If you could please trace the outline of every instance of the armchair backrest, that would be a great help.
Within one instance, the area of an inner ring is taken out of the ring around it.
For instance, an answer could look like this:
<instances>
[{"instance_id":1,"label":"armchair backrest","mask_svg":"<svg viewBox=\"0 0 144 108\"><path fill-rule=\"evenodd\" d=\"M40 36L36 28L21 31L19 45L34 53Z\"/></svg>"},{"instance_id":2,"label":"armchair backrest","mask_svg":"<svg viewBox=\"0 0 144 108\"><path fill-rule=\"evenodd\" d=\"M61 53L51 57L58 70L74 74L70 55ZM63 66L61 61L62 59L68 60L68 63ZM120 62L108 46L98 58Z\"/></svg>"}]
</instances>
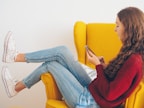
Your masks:
<instances>
[{"instance_id":1,"label":"armchair backrest","mask_svg":"<svg viewBox=\"0 0 144 108\"><path fill-rule=\"evenodd\" d=\"M74 28L74 40L78 56L78 60L81 62L90 66L93 67L92 64L90 64L87 62L85 50L85 45L87 45L95 52L97 56L103 56L105 60L106 64L108 62L116 56L119 51L121 47L121 42L118 37L114 30L115 28L115 24L109 23L89 23L87 24L81 21L79 21L75 23Z\"/></svg>"}]
</instances>

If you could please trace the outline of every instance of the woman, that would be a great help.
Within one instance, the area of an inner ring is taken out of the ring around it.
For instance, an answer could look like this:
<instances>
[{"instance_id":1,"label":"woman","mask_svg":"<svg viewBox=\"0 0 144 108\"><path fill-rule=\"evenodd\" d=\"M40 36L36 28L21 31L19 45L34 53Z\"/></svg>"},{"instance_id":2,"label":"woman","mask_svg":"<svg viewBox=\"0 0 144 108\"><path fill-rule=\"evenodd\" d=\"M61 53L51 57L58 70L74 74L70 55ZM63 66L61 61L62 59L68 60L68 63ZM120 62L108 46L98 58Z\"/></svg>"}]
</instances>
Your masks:
<instances>
[{"instance_id":1,"label":"woman","mask_svg":"<svg viewBox=\"0 0 144 108\"><path fill-rule=\"evenodd\" d=\"M16 49L13 37L9 33L5 40L3 58L3 62L25 62L30 63L43 62L43 64L34 71L27 77L21 81L15 82L10 75L9 71L7 67L3 67L2 72L2 77L5 87L7 93L9 97L13 97L18 93L25 88L30 88L40 80L40 75L46 72L51 72L55 79L60 91L62 94L67 104L71 108L119 108L126 99L133 91L139 83L143 75L142 71L144 56L144 15L142 11L137 8L133 7L129 7L121 10L117 15L116 22L116 26L115 30L123 44L123 45L117 57L112 60L106 67L101 64L99 57L95 56L91 51L87 51L87 58L89 62L95 65L97 73L97 77L92 81L78 61L75 60L70 52L66 47L62 46L30 53L18 53Z\"/></svg>"}]
</instances>

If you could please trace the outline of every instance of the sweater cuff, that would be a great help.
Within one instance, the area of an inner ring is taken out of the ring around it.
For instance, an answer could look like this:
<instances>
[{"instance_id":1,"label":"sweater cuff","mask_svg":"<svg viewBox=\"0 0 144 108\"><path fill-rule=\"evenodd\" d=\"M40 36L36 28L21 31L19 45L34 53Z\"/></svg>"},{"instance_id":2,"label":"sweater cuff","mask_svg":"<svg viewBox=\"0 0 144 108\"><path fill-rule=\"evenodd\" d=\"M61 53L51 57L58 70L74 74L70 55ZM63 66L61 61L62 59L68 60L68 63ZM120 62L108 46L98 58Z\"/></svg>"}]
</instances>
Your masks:
<instances>
[{"instance_id":1,"label":"sweater cuff","mask_svg":"<svg viewBox=\"0 0 144 108\"><path fill-rule=\"evenodd\" d=\"M100 64L95 66L97 73L103 73L103 66Z\"/></svg>"},{"instance_id":2,"label":"sweater cuff","mask_svg":"<svg viewBox=\"0 0 144 108\"><path fill-rule=\"evenodd\" d=\"M100 64L99 64L95 66L96 70L103 70L103 66Z\"/></svg>"}]
</instances>

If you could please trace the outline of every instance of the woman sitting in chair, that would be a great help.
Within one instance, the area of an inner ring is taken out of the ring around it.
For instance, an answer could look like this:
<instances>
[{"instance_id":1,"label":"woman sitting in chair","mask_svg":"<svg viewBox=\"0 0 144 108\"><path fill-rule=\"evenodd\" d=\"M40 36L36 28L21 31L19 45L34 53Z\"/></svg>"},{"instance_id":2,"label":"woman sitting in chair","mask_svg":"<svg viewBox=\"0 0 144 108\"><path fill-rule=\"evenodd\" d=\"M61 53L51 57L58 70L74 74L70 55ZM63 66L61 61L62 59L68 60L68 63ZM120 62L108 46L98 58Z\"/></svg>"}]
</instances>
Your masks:
<instances>
[{"instance_id":1,"label":"woman sitting in chair","mask_svg":"<svg viewBox=\"0 0 144 108\"><path fill-rule=\"evenodd\" d=\"M12 78L8 69L5 65L2 69L2 77L6 92L9 97L13 97L18 93L25 88L31 88L35 84L41 80L41 76L43 73L50 72L53 76L57 84L60 91L63 96L65 101L70 108L117 108L122 105L122 104L130 95L134 90L141 80L143 75L142 71L144 56L144 13L140 9L133 7L128 7L121 10L117 15L116 22L116 26L115 30L123 44L119 54L104 67L100 61L100 59L89 50L86 52L88 61L94 65L97 73L97 77L93 80L88 76L84 69L78 61L74 59L73 55L71 53L65 46L61 46L44 50L28 53L19 53L16 48L14 40L11 34L12 33L8 33L5 39L4 44L3 62L9 63L12 62L18 62L37 63L41 62L44 63L35 70L28 76L21 81L16 81Z\"/></svg>"}]
</instances>

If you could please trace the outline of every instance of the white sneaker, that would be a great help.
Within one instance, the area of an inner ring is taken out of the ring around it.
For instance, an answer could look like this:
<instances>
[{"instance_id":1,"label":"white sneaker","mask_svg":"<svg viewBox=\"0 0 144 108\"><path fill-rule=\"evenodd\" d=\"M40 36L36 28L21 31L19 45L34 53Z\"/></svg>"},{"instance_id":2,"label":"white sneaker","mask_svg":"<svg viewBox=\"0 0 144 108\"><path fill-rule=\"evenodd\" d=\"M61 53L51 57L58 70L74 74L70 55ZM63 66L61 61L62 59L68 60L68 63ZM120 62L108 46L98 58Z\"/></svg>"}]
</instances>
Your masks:
<instances>
[{"instance_id":1,"label":"white sneaker","mask_svg":"<svg viewBox=\"0 0 144 108\"><path fill-rule=\"evenodd\" d=\"M2 81L3 81L6 92L9 98L10 98L16 95L17 93L15 90L15 86L17 81L13 79L9 72L8 68L6 67L8 66L3 66L1 73L2 77Z\"/></svg>"},{"instance_id":2,"label":"white sneaker","mask_svg":"<svg viewBox=\"0 0 144 108\"><path fill-rule=\"evenodd\" d=\"M12 33L13 32L9 31L6 36L5 39L4 44L4 48L2 61L8 63L14 62L16 55L17 57L18 52L17 52L14 38L12 37Z\"/></svg>"}]
</instances>

